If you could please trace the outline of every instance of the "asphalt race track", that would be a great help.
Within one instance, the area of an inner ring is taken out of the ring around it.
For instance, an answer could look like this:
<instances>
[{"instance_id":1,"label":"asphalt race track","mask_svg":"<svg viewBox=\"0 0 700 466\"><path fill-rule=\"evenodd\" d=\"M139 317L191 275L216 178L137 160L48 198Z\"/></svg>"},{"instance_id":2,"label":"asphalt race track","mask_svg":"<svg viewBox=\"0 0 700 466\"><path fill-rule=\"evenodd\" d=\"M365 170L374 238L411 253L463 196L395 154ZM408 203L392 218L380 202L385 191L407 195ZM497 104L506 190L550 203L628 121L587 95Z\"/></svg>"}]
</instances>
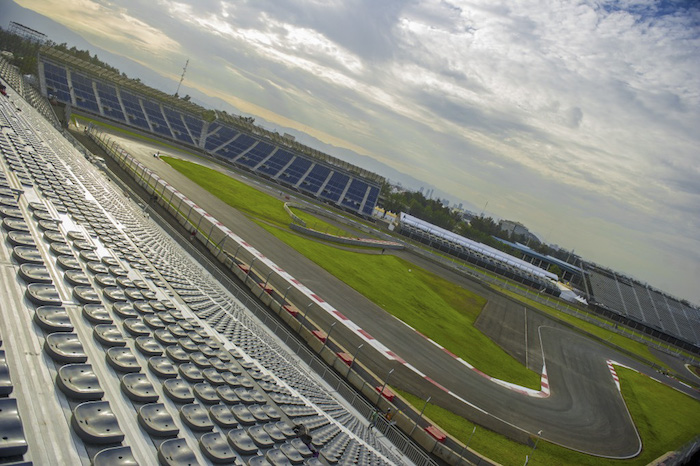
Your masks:
<instances>
[{"instance_id":1,"label":"asphalt race track","mask_svg":"<svg viewBox=\"0 0 700 466\"><path fill-rule=\"evenodd\" d=\"M407 252L397 252L403 257L489 299L489 303L476 324L481 330L529 368L540 373L545 362L551 393L547 396L528 394L495 383L423 337L254 223L152 155L156 151L201 163L225 172L220 166L169 149L131 140L119 135L114 137L122 147L276 263L397 354L426 377L421 377L407 365L386 359L366 344L357 360L382 378L393 368L390 385L399 386L423 397L432 396L432 402L487 427L524 442L541 430L543 439L581 452L612 458L630 458L640 453L641 442L606 361L611 360L659 378L654 371L608 347L581 336L534 310L526 310L523 305L500 297L478 283ZM336 325L332 338L350 351L364 342L356 334ZM319 311L306 316L319 328L328 330L335 319L327 313ZM697 393L677 383L678 388L698 398ZM266 188L270 194L279 196L279 187ZM248 177L246 182L265 188Z\"/></svg>"}]
</instances>

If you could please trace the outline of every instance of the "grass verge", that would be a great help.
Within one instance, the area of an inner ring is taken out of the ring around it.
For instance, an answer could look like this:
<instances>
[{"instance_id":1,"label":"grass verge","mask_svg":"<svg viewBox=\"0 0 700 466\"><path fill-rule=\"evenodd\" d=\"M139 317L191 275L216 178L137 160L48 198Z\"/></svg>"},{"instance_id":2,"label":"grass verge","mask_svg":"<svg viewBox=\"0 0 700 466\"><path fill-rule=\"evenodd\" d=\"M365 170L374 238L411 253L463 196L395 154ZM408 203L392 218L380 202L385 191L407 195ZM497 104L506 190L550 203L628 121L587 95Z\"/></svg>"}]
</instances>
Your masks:
<instances>
[{"instance_id":1,"label":"grass verge","mask_svg":"<svg viewBox=\"0 0 700 466\"><path fill-rule=\"evenodd\" d=\"M484 298L458 287L443 279L394 256L360 254L335 248L291 233L287 228L289 217L283 207L283 202L216 171L190 162L165 157L164 161L225 202L257 220L258 224L390 313L488 374L501 379L535 389L540 389L540 376L526 368L472 325L487 302Z\"/></svg>"}]
</instances>

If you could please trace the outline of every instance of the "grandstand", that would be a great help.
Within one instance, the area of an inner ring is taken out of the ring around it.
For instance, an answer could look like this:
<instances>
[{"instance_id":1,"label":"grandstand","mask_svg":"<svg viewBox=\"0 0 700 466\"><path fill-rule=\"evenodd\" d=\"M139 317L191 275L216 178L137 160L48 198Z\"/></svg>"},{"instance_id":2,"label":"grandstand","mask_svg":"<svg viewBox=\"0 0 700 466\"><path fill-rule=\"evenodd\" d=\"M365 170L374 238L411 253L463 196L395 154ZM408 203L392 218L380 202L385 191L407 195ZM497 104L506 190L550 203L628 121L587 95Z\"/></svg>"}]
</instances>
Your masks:
<instances>
[{"instance_id":1,"label":"grandstand","mask_svg":"<svg viewBox=\"0 0 700 466\"><path fill-rule=\"evenodd\" d=\"M130 199L14 91L0 99L0 288L2 316L0 325L0 464L87 464L102 465L165 464L402 464L404 459L375 434L367 422L312 373L219 282L215 280ZM48 66L52 79L70 76L67 89L75 105L104 107L104 100L89 97L98 84ZM173 131L167 120L154 118L159 113L139 99L144 124ZM21 85L15 69L0 66L3 79ZM302 423L312 435L313 442L305 442L292 428ZM314 458L311 448L321 450L320 458ZM119 101L132 94L115 93Z\"/></svg>"},{"instance_id":2,"label":"grandstand","mask_svg":"<svg viewBox=\"0 0 700 466\"><path fill-rule=\"evenodd\" d=\"M559 296L561 292L553 282L559 279L556 275L527 262L481 243L476 242L424 221L405 213L401 213L399 220L399 232L408 237L505 277L555 296Z\"/></svg>"},{"instance_id":3,"label":"grandstand","mask_svg":"<svg viewBox=\"0 0 700 466\"><path fill-rule=\"evenodd\" d=\"M589 285L589 303L610 316L673 344L697 352L700 348L700 310L661 291L605 268L591 263L584 263L585 276Z\"/></svg>"},{"instance_id":4,"label":"grandstand","mask_svg":"<svg viewBox=\"0 0 700 466\"><path fill-rule=\"evenodd\" d=\"M293 140L265 130L242 118L234 117L222 112L212 112L192 103L166 94L50 47L43 47L39 56L39 75L42 93L78 111L161 138L189 146L220 160L350 212L370 217L378 200L384 179L380 176L300 144ZM214 114L214 120L205 117Z\"/></svg>"}]
</instances>

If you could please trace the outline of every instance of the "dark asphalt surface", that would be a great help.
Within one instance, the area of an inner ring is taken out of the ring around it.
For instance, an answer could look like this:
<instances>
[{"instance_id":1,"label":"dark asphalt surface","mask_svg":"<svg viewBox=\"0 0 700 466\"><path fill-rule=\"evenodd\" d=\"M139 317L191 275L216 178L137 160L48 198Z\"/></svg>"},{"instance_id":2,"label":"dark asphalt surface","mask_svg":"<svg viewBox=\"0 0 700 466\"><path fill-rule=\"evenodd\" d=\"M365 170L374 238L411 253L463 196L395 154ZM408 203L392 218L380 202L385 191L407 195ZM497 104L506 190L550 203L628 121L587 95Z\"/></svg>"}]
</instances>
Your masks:
<instances>
[{"instance_id":1,"label":"dark asphalt surface","mask_svg":"<svg viewBox=\"0 0 700 466\"><path fill-rule=\"evenodd\" d=\"M496 295L485 287L422 258L401 251L397 254L489 299L489 305L476 325L517 359L539 373L542 367L542 349L546 361L551 390L549 398L537 398L514 392L484 378L417 334L350 287L280 241L239 212L224 203L152 155L158 149L162 155L176 155L173 150L130 141L120 135L119 143L142 162L292 275L424 374L477 407L455 401L454 397L421 378L398 362L388 360L365 344L357 360L382 378L394 367L390 385L395 385L424 397L431 396L433 402L487 427L524 442L541 430L544 439L573 449L600 456L625 458L636 455L641 447L639 438L605 362L609 358L647 372L651 370L605 346L585 338L555 323L539 313ZM332 337L351 352L364 341L341 325L335 325ZM335 319L324 311L309 312L308 318L326 332ZM284 289L285 285L271 281L272 286ZM267 191L278 195L280 189L273 187ZM182 158L192 158L184 154L176 154ZM220 166L210 165L224 172Z\"/></svg>"}]
</instances>

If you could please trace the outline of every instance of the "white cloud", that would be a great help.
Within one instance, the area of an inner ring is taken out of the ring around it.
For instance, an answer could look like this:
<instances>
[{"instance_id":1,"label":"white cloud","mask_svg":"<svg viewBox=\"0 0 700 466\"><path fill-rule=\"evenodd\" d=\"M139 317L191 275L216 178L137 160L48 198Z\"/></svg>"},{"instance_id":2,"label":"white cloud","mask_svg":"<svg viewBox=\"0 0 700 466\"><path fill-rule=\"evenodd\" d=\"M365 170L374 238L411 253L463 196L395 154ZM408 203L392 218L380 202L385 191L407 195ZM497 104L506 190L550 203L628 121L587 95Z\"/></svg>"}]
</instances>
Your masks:
<instances>
[{"instance_id":1,"label":"white cloud","mask_svg":"<svg viewBox=\"0 0 700 466\"><path fill-rule=\"evenodd\" d=\"M640 1L435 0L393 1L348 0L340 2L269 0L246 2L159 0L146 6L134 0L106 2L17 0L22 4L60 21L107 49L120 50L157 69L174 56L192 56L191 84L275 123L309 131L320 139L367 154L479 205L489 198L501 217L515 216L536 230L547 230L552 217L537 209L554 209L561 217L560 236L546 239L588 251L609 251L610 264L633 265L660 279L674 272L660 269L651 255L637 251L648 262L634 260L607 235L625 236L641 230L649 233L634 240L635 248L648 247L680 254L667 246L672 243L700 249L700 133L700 10L672 2ZM144 43L149 59L125 46L131 42ZM569 208L556 208L551 199L567 199ZM586 225L607 225L603 230L580 231Z\"/></svg>"}]
</instances>

